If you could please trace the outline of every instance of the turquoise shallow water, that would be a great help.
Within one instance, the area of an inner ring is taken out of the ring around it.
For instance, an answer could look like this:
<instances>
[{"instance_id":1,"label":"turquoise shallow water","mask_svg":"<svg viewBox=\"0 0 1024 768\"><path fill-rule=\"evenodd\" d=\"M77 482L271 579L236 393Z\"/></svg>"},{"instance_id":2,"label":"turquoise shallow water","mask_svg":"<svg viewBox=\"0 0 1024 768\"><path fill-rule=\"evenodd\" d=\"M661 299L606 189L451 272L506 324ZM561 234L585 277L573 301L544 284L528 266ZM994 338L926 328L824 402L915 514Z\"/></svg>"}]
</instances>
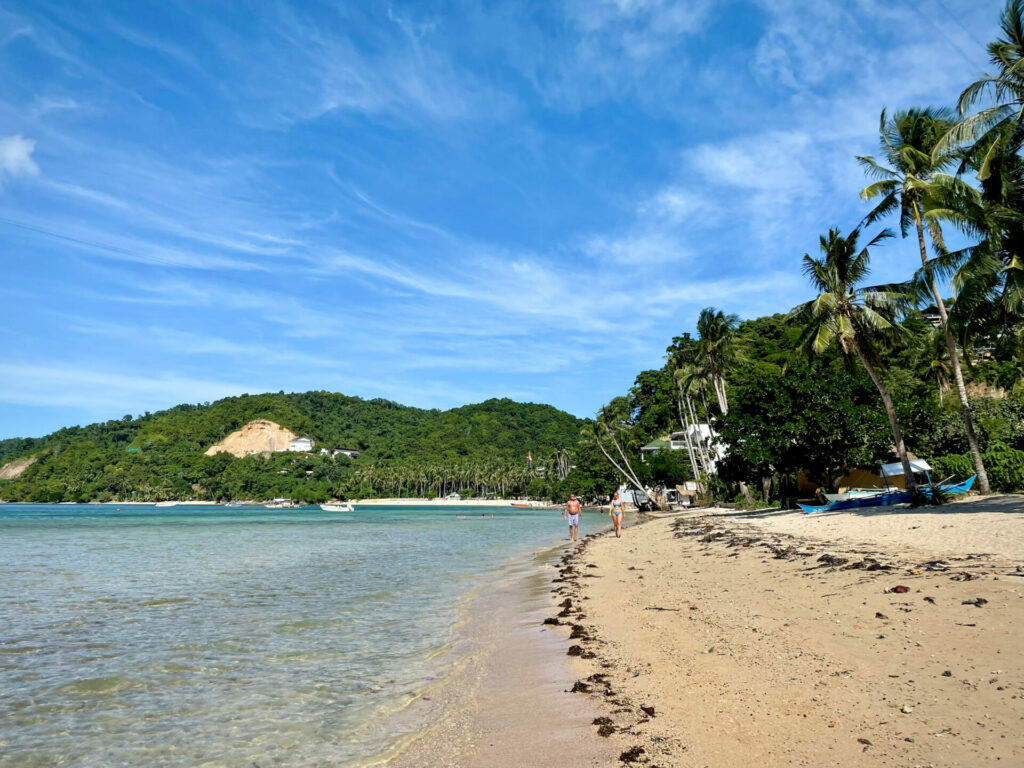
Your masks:
<instances>
[{"instance_id":1,"label":"turquoise shallow water","mask_svg":"<svg viewBox=\"0 0 1024 768\"><path fill-rule=\"evenodd\" d=\"M445 673L461 600L471 591L482 589L498 570L529 552L564 541L566 530L559 511L494 508L376 508L344 514L305 509L150 507L0 505L0 766L358 766L421 725L403 707ZM589 515L590 527L606 518Z\"/></svg>"}]
</instances>

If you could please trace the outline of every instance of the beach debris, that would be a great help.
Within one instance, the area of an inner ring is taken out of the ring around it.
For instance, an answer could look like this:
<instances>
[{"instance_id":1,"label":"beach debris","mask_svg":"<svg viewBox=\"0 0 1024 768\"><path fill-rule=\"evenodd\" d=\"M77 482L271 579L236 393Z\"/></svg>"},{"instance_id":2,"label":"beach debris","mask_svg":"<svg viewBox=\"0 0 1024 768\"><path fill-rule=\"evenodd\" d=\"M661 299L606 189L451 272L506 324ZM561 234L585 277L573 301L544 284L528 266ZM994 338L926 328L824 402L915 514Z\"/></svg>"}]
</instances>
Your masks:
<instances>
[{"instance_id":1,"label":"beach debris","mask_svg":"<svg viewBox=\"0 0 1024 768\"><path fill-rule=\"evenodd\" d=\"M868 571L893 570L893 566L880 563L876 558L866 557L864 559L846 566L844 570L849 570L858 569Z\"/></svg>"},{"instance_id":2,"label":"beach debris","mask_svg":"<svg viewBox=\"0 0 1024 768\"><path fill-rule=\"evenodd\" d=\"M654 706L642 705L641 704L640 708L647 716L651 717L655 717L655 710Z\"/></svg>"},{"instance_id":3,"label":"beach debris","mask_svg":"<svg viewBox=\"0 0 1024 768\"><path fill-rule=\"evenodd\" d=\"M596 726L605 725L609 725L613 724L613 720L611 718L604 716L593 719L592 724Z\"/></svg>"},{"instance_id":4,"label":"beach debris","mask_svg":"<svg viewBox=\"0 0 1024 768\"><path fill-rule=\"evenodd\" d=\"M591 690L591 686L585 682L577 680L570 691L572 693L589 693Z\"/></svg>"},{"instance_id":5,"label":"beach debris","mask_svg":"<svg viewBox=\"0 0 1024 768\"><path fill-rule=\"evenodd\" d=\"M966 571L962 571L958 573L951 576L949 580L958 581L968 581L973 580L977 578L976 576Z\"/></svg>"},{"instance_id":6,"label":"beach debris","mask_svg":"<svg viewBox=\"0 0 1024 768\"><path fill-rule=\"evenodd\" d=\"M570 646L567 652L567 655L572 656L583 656L584 650L582 646L574 644Z\"/></svg>"},{"instance_id":7,"label":"beach debris","mask_svg":"<svg viewBox=\"0 0 1024 768\"><path fill-rule=\"evenodd\" d=\"M934 605L936 604L934 598L933 598L929 596L925 596L923 599L924 601Z\"/></svg>"},{"instance_id":8,"label":"beach debris","mask_svg":"<svg viewBox=\"0 0 1024 768\"><path fill-rule=\"evenodd\" d=\"M641 757L646 753L642 746L634 746L620 754L619 760L624 763L639 763L645 758Z\"/></svg>"},{"instance_id":9,"label":"beach debris","mask_svg":"<svg viewBox=\"0 0 1024 768\"><path fill-rule=\"evenodd\" d=\"M849 562L849 559L844 557L828 554L826 553L817 558L817 562L822 563L826 566L838 567L844 565Z\"/></svg>"},{"instance_id":10,"label":"beach debris","mask_svg":"<svg viewBox=\"0 0 1024 768\"><path fill-rule=\"evenodd\" d=\"M904 714L909 714L913 712L913 707L909 705L906 704L902 706L900 711Z\"/></svg>"},{"instance_id":11,"label":"beach debris","mask_svg":"<svg viewBox=\"0 0 1024 768\"><path fill-rule=\"evenodd\" d=\"M875 618L878 619L884 620L888 620L888 618L884 613L880 612L876 612L875 614Z\"/></svg>"},{"instance_id":12,"label":"beach debris","mask_svg":"<svg viewBox=\"0 0 1024 768\"><path fill-rule=\"evenodd\" d=\"M867 749L873 745L871 741L865 738L858 738L857 741L860 744L864 745L863 751L867 751Z\"/></svg>"},{"instance_id":13,"label":"beach debris","mask_svg":"<svg viewBox=\"0 0 1024 768\"><path fill-rule=\"evenodd\" d=\"M543 620L542 625L560 625L561 623L559 619L555 617L548 617Z\"/></svg>"},{"instance_id":14,"label":"beach debris","mask_svg":"<svg viewBox=\"0 0 1024 768\"><path fill-rule=\"evenodd\" d=\"M908 593L910 590L910 588L904 585L898 585L888 590L890 592L899 594Z\"/></svg>"},{"instance_id":15,"label":"beach debris","mask_svg":"<svg viewBox=\"0 0 1024 768\"><path fill-rule=\"evenodd\" d=\"M644 610L664 611L668 611L677 612L681 609L675 608L669 608L658 606L648 606Z\"/></svg>"},{"instance_id":16,"label":"beach debris","mask_svg":"<svg viewBox=\"0 0 1024 768\"><path fill-rule=\"evenodd\" d=\"M584 626L579 624L574 624L570 635L570 639L589 639Z\"/></svg>"},{"instance_id":17,"label":"beach debris","mask_svg":"<svg viewBox=\"0 0 1024 768\"><path fill-rule=\"evenodd\" d=\"M952 673L951 670L946 670L942 672L942 676L945 677L952 677Z\"/></svg>"},{"instance_id":18,"label":"beach debris","mask_svg":"<svg viewBox=\"0 0 1024 768\"><path fill-rule=\"evenodd\" d=\"M597 732L599 736L607 738L613 734L616 730L616 726L609 724L604 724L599 727Z\"/></svg>"},{"instance_id":19,"label":"beach debris","mask_svg":"<svg viewBox=\"0 0 1024 768\"><path fill-rule=\"evenodd\" d=\"M980 608L988 603L987 599L980 597L975 597L977 598L962 601L962 605L973 605Z\"/></svg>"},{"instance_id":20,"label":"beach debris","mask_svg":"<svg viewBox=\"0 0 1024 768\"><path fill-rule=\"evenodd\" d=\"M559 605L559 607L564 608L571 608L572 604L572 603L571 599L567 598L566 597Z\"/></svg>"}]
</instances>

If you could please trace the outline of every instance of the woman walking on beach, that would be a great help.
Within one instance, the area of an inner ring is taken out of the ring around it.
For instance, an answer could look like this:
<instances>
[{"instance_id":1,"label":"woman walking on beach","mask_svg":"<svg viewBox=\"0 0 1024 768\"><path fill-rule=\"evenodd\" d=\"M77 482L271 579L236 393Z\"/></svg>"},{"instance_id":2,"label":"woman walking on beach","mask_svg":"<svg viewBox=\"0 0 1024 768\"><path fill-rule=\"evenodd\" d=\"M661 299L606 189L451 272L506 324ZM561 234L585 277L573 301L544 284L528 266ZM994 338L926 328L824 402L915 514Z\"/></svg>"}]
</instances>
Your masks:
<instances>
[{"instance_id":1,"label":"woman walking on beach","mask_svg":"<svg viewBox=\"0 0 1024 768\"><path fill-rule=\"evenodd\" d=\"M609 505L609 515L611 516L616 537L621 538L621 529L623 510L623 505L618 492L615 492Z\"/></svg>"}]
</instances>

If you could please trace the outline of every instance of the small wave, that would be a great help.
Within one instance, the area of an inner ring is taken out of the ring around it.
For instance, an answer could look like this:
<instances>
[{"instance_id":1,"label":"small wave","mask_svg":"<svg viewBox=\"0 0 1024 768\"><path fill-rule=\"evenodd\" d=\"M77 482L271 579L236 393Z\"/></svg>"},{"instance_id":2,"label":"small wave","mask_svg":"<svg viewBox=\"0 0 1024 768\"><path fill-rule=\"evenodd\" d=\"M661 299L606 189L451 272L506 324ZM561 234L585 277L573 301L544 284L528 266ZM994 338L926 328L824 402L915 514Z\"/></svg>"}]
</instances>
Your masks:
<instances>
[{"instance_id":1,"label":"small wave","mask_svg":"<svg viewBox=\"0 0 1024 768\"><path fill-rule=\"evenodd\" d=\"M138 604L141 607L151 607L194 602L192 598L182 597L178 597L176 598L159 598L140 601Z\"/></svg>"},{"instance_id":2,"label":"small wave","mask_svg":"<svg viewBox=\"0 0 1024 768\"><path fill-rule=\"evenodd\" d=\"M127 690L145 688L145 684L141 681L133 678L118 676L109 676L81 680L61 686L61 691L75 695L113 695Z\"/></svg>"},{"instance_id":3,"label":"small wave","mask_svg":"<svg viewBox=\"0 0 1024 768\"><path fill-rule=\"evenodd\" d=\"M45 648L33 646L0 646L0 655L15 655L32 654L42 652Z\"/></svg>"}]
</instances>

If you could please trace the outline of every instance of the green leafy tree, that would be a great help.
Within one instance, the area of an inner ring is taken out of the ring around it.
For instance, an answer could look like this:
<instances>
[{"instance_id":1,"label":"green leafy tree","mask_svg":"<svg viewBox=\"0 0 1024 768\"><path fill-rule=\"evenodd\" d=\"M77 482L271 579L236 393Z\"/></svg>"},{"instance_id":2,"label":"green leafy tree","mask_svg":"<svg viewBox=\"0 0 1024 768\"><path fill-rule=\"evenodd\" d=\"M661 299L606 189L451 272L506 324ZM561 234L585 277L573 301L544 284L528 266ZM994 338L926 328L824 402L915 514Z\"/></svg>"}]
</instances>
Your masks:
<instances>
[{"instance_id":1,"label":"green leafy tree","mask_svg":"<svg viewBox=\"0 0 1024 768\"><path fill-rule=\"evenodd\" d=\"M915 483L902 433L889 392L879 373L878 342L892 339L903 332L896 320L896 313L911 305L914 297L899 291L874 288L861 288L860 284L869 273L870 249L893 234L885 229L858 251L859 228L844 237L838 229L831 229L827 235L820 238L821 258L815 258L806 253L803 258L804 272L819 295L814 299L796 308L794 312L806 328L802 341L807 349L818 355L837 342L845 354L855 353L875 385L883 402L898 455L903 467L908 489L913 491Z\"/></svg>"}]
</instances>

